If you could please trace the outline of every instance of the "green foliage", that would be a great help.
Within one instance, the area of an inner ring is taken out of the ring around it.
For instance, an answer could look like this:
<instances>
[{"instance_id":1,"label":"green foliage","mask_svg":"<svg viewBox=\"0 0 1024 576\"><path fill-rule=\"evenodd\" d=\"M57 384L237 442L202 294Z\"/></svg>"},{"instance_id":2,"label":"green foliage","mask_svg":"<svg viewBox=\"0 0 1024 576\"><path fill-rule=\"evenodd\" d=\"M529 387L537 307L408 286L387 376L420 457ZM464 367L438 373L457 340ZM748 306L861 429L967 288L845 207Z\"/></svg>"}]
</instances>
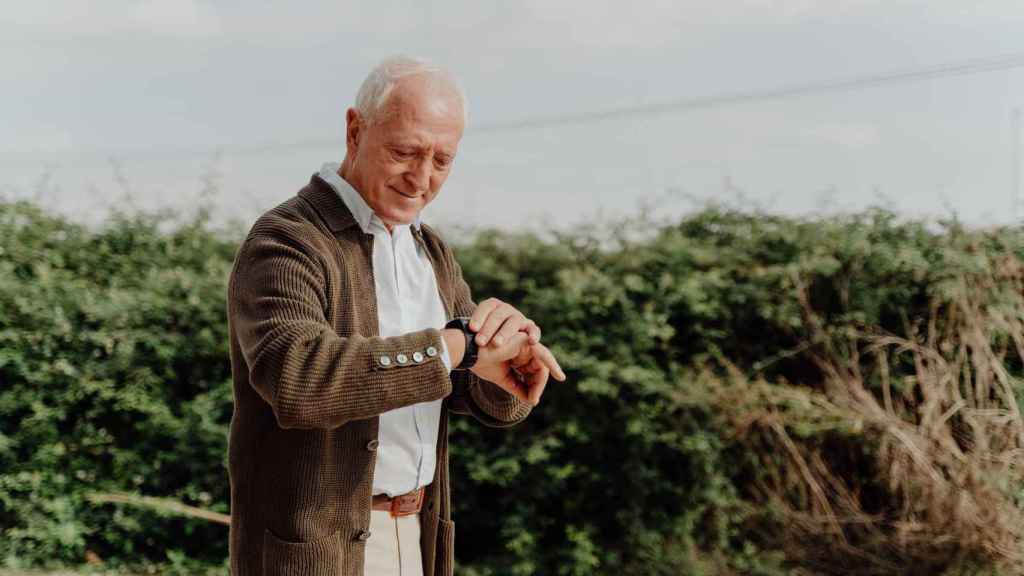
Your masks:
<instances>
[{"instance_id":1,"label":"green foliage","mask_svg":"<svg viewBox=\"0 0 1024 576\"><path fill-rule=\"evenodd\" d=\"M840 346L827 349L810 327L818 321L826 335L843 335L859 329L912 336L926 323L933 306L956 297L957 282L969 274L998 279L1000 258L1024 254L1024 237L1019 229L970 232L953 223L936 226L898 221L890 212L872 211L848 217L802 220L711 209L654 231L560 236L547 243L529 235L483 234L458 254L474 292L515 302L540 325L568 372L570 385L550 384L541 408L522 426L498 433L457 422L453 477L460 496L454 501L460 528L457 556L480 574L532 573L713 574L783 574L800 565L797 557L786 552L784 517L773 515L762 487L793 471L793 463L778 446L738 433L736 421L722 416L772 410L805 450L822 448L862 486L874 488L876 471L849 451L870 442L850 415L768 383L785 382L819 391L825 378L818 355L847 359L857 350ZM764 394L743 388L728 410L710 394L707 370L718 366L719 373L763 381ZM1021 319L1019 285L990 303ZM913 365L892 365L892 380L913 373ZM1020 375L1020 357L1003 354L1007 368ZM884 513L899 503L881 498L871 503ZM992 340L1007 339L1008 331L992 330Z\"/></svg>"},{"instance_id":2,"label":"green foliage","mask_svg":"<svg viewBox=\"0 0 1024 576\"><path fill-rule=\"evenodd\" d=\"M708 385L707 371L761 382L768 387L736 398L736 405L784 414L787 430L804 446L834 446L838 462L848 462L848 447L863 440L854 424L798 397L773 394L776 381L818 390L824 375L814 357L823 344L810 334L801 289L829 335L867 328L906 335L924 324L936 299L953 298L966 271L997 278L993 258L1010 253L1024 259L1024 236L1018 228L973 233L956 226L901 222L885 211L807 220L707 209L670 226L623 232L598 229L550 237L481 232L457 254L476 297L495 296L514 303L537 321L569 376L568 384L550 383L542 404L523 425L509 430L486 430L467 417L452 420L452 465L459 573L473 576L529 574L752 574L768 576L793 573L802 560L779 539L781 518L758 489L789 464L787 457L737 432L735 420L723 418ZM225 527L118 505L89 503L86 493L123 491L169 498L227 513L226 437L232 402L224 305L226 282L238 236L215 233L203 219L165 229L157 216L118 216L97 232L74 225L25 204L0 205L0 566L80 564L90 552L110 564L161 564L180 574L221 567L228 552ZM1006 368L1020 375L1020 358L1006 354ZM913 368L896 362L892 381ZM856 350L838 346L833 352L841 357ZM873 469L850 470L867 478Z\"/></svg>"},{"instance_id":3,"label":"green foliage","mask_svg":"<svg viewBox=\"0 0 1024 576\"><path fill-rule=\"evenodd\" d=\"M232 244L197 225L183 226L169 233L160 232L157 216L121 217L97 233L44 214L27 204L0 204L0 528L0 562L13 566L23 563L79 563L88 551L106 560L174 559L186 555L217 562L227 553L223 527L145 512L86 504L85 493L121 490L168 496L226 513L228 497L225 469L226 429L232 411L224 305L225 281L233 254Z\"/></svg>"}]
</instances>

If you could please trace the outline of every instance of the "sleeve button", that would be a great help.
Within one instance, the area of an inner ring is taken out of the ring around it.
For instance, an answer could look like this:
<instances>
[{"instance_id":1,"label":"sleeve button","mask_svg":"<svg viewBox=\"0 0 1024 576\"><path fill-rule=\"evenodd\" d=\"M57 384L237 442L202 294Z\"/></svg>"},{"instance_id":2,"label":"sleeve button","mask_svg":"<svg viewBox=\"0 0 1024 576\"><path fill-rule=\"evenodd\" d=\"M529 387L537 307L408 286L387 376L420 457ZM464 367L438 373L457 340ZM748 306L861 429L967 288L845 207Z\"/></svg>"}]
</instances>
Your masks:
<instances>
[{"instance_id":1,"label":"sleeve button","mask_svg":"<svg viewBox=\"0 0 1024 576\"><path fill-rule=\"evenodd\" d=\"M433 346L428 346L425 351L427 356L430 357L434 357L438 355L438 353L437 349Z\"/></svg>"},{"instance_id":2,"label":"sleeve button","mask_svg":"<svg viewBox=\"0 0 1024 576\"><path fill-rule=\"evenodd\" d=\"M424 355L420 352L418 351L413 354L413 358L414 362L419 363L423 362L424 358Z\"/></svg>"},{"instance_id":3,"label":"sleeve button","mask_svg":"<svg viewBox=\"0 0 1024 576\"><path fill-rule=\"evenodd\" d=\"M379 440L377 439L371 439L366 445L366 449L369 451L374 451L378 448L379 444Z\"/></svg>"},{"instance_id":4,"label":"sleeve button","mask_svg":"<svg viewBox=\"0 0 1024 576\"><path fill-rule=\"evenodd\" d=\"M371 535L370 531L365 530L361 530L357 535L357 537L356 537L358 541L365 542L369 539Z\"/></svg>"},{"instance_id":5,"label":"sleeve button","mask_svg":"<svg viewBox=\"0 0 1024 576\"><path fill-rule=\"evenodd\" d=\"M378 361L381 366L386 366L384 367L391 365L392 361L390 357L387 355L382 355L378 360Z\"/></svg>"},{"instance_id":6,"label":"sleeve button","mask_svg":"<svg viewBox=\"0 0 1024 576\"><path fill-rule=\"evenodd\" d=\"M400 353L395 358L398 364L403 365L407 363L408 361L408 357L405 353Z\"/></svg>"}]
</instances>

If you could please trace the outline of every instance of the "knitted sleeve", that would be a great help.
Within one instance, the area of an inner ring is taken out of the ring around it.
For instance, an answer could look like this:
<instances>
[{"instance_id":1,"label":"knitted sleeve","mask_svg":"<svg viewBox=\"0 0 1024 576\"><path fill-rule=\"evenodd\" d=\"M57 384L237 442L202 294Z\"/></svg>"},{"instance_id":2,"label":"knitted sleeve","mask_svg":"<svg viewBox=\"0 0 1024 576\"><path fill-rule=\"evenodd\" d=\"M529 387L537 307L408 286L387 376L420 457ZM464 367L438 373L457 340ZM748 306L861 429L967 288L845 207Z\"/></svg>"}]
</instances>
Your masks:
<instances>
[{"instance_id":1,"label":"knitted sleeve","mask_svg":"<svg viewBox=\"0 0 1024 576\"><path fill-rule=\"evenodd\" d=\"M367 418L402 406L443 398L451 393L451 381L440 357L441 337L438 329L427 329L395 337L340 337L328 321L325 268L319 255L294 234L264 234L247 238L237 253L228 288L229 319L234 325L249 375L249 382L272 409L281 428L335 428L350 420ZM400 364L394 360L400 352L410 357L419 350L424 362Z\"/></svg>"},{"instance_id":2,"label":"knitted sleeve","mask_svg":"<svg viewBox=\"0 0 1024 576\"><path fill-rule=\"evenodd\" d=\"M454 412L472 415L485 425L493 427L507 427L523 422L533 407L527 402L521 400L491 382L482 379L469 371L461 370L451 372L453 395L450 406ZM454 310L455 316L470 317L476 306L471 297L471 290L463 278L461 268L449 250L445 249L445 253L454 276L453 280Z\"/></svg>"}]
</instances>

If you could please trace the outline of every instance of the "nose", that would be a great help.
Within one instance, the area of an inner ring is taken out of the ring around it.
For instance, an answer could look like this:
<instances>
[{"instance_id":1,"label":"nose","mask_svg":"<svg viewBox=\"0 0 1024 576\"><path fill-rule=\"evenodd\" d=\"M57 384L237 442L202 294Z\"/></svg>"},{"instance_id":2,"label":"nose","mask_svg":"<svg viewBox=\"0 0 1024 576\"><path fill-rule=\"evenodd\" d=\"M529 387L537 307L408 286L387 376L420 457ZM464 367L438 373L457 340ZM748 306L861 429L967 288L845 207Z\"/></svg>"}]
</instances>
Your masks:
<instances>
[{"instance_id":1,"label":"nose","mask_svg":"<svg viewBox=\"0 0 1024 576\"><path fill-rule=\"evenodd\" d=\"M425 193L429 188L429 184L431 176L431 162L429 158L420 158L412 165L405 175L408 182L414 188L417 193Z\"/></svg>"}]
</instances>

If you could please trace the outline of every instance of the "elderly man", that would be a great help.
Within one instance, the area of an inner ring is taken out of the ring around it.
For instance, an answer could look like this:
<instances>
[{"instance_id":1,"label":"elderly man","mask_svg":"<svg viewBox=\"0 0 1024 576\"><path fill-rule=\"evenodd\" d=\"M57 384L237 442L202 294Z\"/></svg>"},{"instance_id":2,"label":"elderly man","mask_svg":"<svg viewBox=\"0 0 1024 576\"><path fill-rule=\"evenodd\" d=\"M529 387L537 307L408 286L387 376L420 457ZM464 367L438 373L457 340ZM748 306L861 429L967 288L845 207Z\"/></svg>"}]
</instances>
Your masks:
<instances>
[{"instance_id":1,"label":"elderly man","mask_svg":"<svg viewBox=\"0 0 1024 576\"><path fill-rule=\"evenodd\" d=\"M447 464L448 412L470 414L488 426L510 426L524 419L540 398L550 374L562 381L565 377L550 351L540 343L540 329L513 307L492 298L476 306L449 247L420 218L420 211L437 196L453 165L465 123L465 99L453 78L446 72L418 59L392 58L377 66L360 88L355 107L347 111L346 154L342 164L327 164L292 198L260 217L239 249L230 278L228 302L234 398L229 455L231 490L231 570L234 575L451 575L453 563L453 533Z\"/></svg>"}]
</instances>

